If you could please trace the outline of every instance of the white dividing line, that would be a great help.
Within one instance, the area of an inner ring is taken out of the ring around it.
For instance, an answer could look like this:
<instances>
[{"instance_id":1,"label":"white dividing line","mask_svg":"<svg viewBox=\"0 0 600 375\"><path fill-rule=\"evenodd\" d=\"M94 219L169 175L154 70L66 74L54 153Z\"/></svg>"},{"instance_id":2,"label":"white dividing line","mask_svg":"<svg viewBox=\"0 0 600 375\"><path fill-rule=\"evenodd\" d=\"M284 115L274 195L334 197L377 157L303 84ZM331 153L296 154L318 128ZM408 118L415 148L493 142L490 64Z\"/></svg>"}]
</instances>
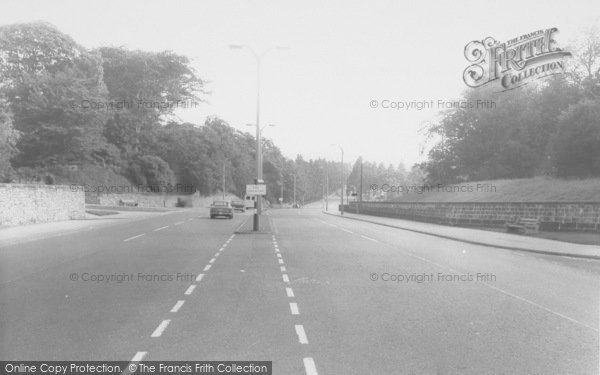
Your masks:
<instances>
[{"instance_id":1,"label":"white dividing line","mask_svg":"<svg viewBox=\"0 0 600 375\"><path fill-rule=\"evenodd\" d=\"M178 312L180 308L181 308L185 301L183 300L178 300L174 306L170 311L170 312L174 313Z\"/></svg>"},{"instance_id":2,"label":"white dividing line","mask_svg":"<svg viewBox=\"0 0 600 375\"><path fill-rule=\"evenodd\" d=\"M123 241L123 242L127 242L134 239L141 237L145 235L145 233L138 235L128 238L124 240Z\"/></svg>"},{"instance_id":3,"label":"white dividing line","mask_svg":"<svg viewBox=\"0 0 600 375\"><path fill-rule=\"evenodd\" d=\"M204 274L200 274L196 277L195 281L199 281L197 282L201 281L204 276Z\"/></svg>"},{"instance_id":4,"label":"white dividing line","mask_svg":"<svg viewBox=\"0 0 600 375\"><path fill-rule=\"evenodd\" d=\"M369 236L360 235L361 237L374 242L379 242L378 240L368 237Z\"/></svg>"},{"instance_id":5,"label":"white dividing line","mask_svg":"<svg viewBox=\"0 0 600 375\"><path fill-rule=\"evenodd\" d=\"M275 255L279 258L281 258L281 254L279 253L278 253Z\"/></svg>"},{"instance_id":6,"label":"white dividing line","mask_svg":"<svg viewBox=\"0 0 600 375\"><path fill-rule=\"evenodd\" d=\"M278 263L280 264L284 264L284 261L282 259L278 259Z\"/></svg>"},{"instance_id":7,"label":"white dividing line","mask_svg":"<svg viewBox=\"0 0 600 375\"><path fill-rule=\"evenodd\" d=\"M179 225L184 223L186 221L180 221L178 222L177 222L173 225Z\"/></svg>"},{"instance_id":8,"label":"white dividing line","mask_svg":"<svg viewBox=\"0 0 600 375\"><path fill-rule=\"evenodd\" d=\"M281 266L280 269L283 273L284 272L286 271L286 267L285 266Z\"/></svg>"},{"instance_id":9,"label":"white dividing line","mask_svg":"<svg viewBox=\"0 0 600 375\"><path fill-rule=\"evenodd\" d=\"M286 290L287 297L292 298L296 297L295 296L293 291L292 288L287 287Z\"/></svg>"},{"instance_id":10,"label":"white dividing line","mask_svg":"<svg viewBox=\"0 0 600 375\"><path fill-rule=\"evenodd\" d=\"M282 277L283 281L287 283L291 282L290 281L289 278L287 274L283 274Z\"/></svg>"},{"instance_id":11,"label":"white dividing line","mask_svg":"<svg viewBox=\"0 0 600 375\"><path fill-rule=\"evenodd\" d=\"M147 354L147 352L137 352L132 359L131 362L137 362L142 361L142 360Z\"/></svg>"},{"instance_id":12,"label":"white dividing line","mask_svg":"<svg viewBox=\"0 0 600 375\"><path fill-rule=\"evenodd\" d=\"M303 359L304 364L306 373L306 375L318 375L318 373L313 358L309 357Z\"/></svg>"},{"instance_id":13,"label":"white dividing line","mask_svg":"<svg viewBox=\"0 0 600 375\"><path fill-rule=\"evenodd\" d=\"M211 266L210 264L208 265L206 265L203 271L207 271L210 270Z\"/></svg>"},{"instance_id":14,"label":"white dividing line","mask_svg":"<svg viewBox=\"0 0 600 375\"><path fill-rule=\"evenodd\" d=\"M300 344L308 344L308 340L304 329L302 325L295 325L295 329L299 339Z\"/></svg>"},{"instance_id":15,"label":"white dividing line","mask_svg":"<svg viewBox=\"0 0 600 375\"><path fill-rule=\"evenodd\" d=\"M167 228L170 226L165 226L163 227L161 227L153 230L156 232Z\"/></svg>"},{"instance_id":16,"label":"white dividing line","mask_svg":"<svg viewBox=\"0 0 600 375\"><path fill-rule=\"evenodd\" d=\"M160 324L155 330L152 334L151 337L160 337L169 324L170 322L170 320L163 320Z\"/></svg>"},{"instance_id":17,"label":"white dividing line","mask_svg":"<svg viewBox=\"0 0 600 375\"><path fill-rule=\"evenodd\" d=\"M584 323L564 315L527 299L516 295L497 287L487 283L481 282L483 284L497 291L506 295L527 303L542 309L550 313L587 328L599 334L600 330L597 329Z\"/></svg>"},{"instance_id":18,"label":"white dividing line","mask_svg":"<svg viewBox=\"0 0 600 375\"><path fill-rule=\"evenodd\" d=\"M481 284L486 286L501 293L519 300L541 309L562 318L579 325L589 329L597 333L600 332L600 330L586 324L575 319L569 317L546 307L537 303L527 299L511 293L507 291L485 282L480 282ZM406 254L412 257L419 259L423 261L434 265L442 269L449 270L455 273L461 273L451 267L441 265L428 259L418 256L407 251Z\"/></svg>"},{"instance_id":19,"label":"white dividing line","mask_svg":"<svg viewBox=\"0 0 600 375\"><path fill-rule=\"evenodd\" d=\"M216 253L215 253L214 257L217 257L221 254L218 252Z\"/></svg>"},{"instance_id":20,"label":"white dividing line","mask_svg":"<svg viewBox=\"0 0 600 375\"><path fill-rule=\"evenodd\" d=\"M277 248L275 248L275 252L279 252L280 250Z\"/></svg>"},{"instance_id":21,"label":"white dividing line","mask_svg":"<svg viewBox=\"0 0 600 375\"><path fill-rule=\"evenodd\" d=\"M195 218L190 218L186 221L190 221L194 219Z\"/></svg>"},{"instance_id":22,"label":"white dividing line","mask_svg":"<svg viewBox=\"0 0 600 375\"><path fill-rule=\"evenodd\" d=\"M215 260L217 259L213 258L209 261L210 264L211 262L211 264L215 262Z\"/></svg>"},{"instance_id":23,"label":"white dividing line","mask_svg":"<svg viewBox=\"0 0 600 375\"><path fill-rule=\"evenodd\" d=\"M222 252L224 249L224 247L221 247L219 250L219 252Z\"/></svg>"},{"instance_id":24,"label":"white dividing line","mask_svg":"<svg viewBox=\"0 0 600 375\"><path fill-rule=\"evenodd\" d=\"M292 316L293 315L299 315L299 311L297 303L290 303L290 308Z\"/></svg>"},{"instance_id":25,"label":"white dividing line","mask_svg":"<svg viewBox=\"0 0 600 375\"><path fill-rule=\"evenodd\" d=\"M342 231L353 234L355 233L351 231L344 228L341 228Z\"/></svg>"},{"instance_id":26,"label":"white dividing line","mask_svg":"<svg viewBox=\"0 0 600 375\"><path fill-rule=\"evenodd\" d=\"M191 285L187 288L187 289L184 294L187 295L191 295L194 290L196 287L197 286L193 284Z\"/></svg>"}]
</instances>

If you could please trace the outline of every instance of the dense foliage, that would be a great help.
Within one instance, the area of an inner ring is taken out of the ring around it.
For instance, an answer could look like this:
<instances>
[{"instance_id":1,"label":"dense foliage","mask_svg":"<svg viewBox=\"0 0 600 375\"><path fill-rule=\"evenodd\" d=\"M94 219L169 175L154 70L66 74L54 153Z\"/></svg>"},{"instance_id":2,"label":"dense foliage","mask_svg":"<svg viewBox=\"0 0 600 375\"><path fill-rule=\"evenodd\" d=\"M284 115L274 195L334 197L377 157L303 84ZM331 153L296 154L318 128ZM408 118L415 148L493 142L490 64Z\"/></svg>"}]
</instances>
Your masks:
<instances>
[{"instance_id":1,"label":"dense foliage","mask_svg":"<svg viewBox=\"0 0 600 375\"><path fill-rule=\"evenodd\" d=\"M177 106L200 103L205 98L204 83L191 66L188 58L168 51L157 53L110 47L89 51L46 22L0 26L0 181L31 180L52 183L56 180L87 184L91 181L73 181L75 175L68 172L71 165L89 171L100 167L115 173L114 183L122 183L122 175L135 186L142 185L155 192L180 183L188 191L210 194L220 191L224 182L227 191L243 196L246 184L252 183L256 175L255 141L252 135L238 131L219 118L208 118L204 124L181 123L174 112ZM264 179L268 185L268 200L275 202L280 198L282 184L284 202L293 200L296 179L296 200L307 202L322 197L325 174L339 175L339 165L321 160L286 159L270 140L264 141Z\"/></svg>"}]
</instances>

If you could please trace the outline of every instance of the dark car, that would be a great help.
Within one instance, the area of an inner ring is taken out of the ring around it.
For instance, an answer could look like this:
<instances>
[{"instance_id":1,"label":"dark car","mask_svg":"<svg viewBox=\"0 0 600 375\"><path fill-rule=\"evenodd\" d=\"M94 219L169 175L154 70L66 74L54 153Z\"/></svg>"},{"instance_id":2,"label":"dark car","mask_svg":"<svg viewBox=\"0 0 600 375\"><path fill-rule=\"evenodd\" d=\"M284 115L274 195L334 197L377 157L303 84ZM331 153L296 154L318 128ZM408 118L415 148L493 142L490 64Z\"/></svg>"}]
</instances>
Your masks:
<instances>
[{"instance_id":1,"label":"dark car","mask_svg":"<svg viewBox=\"0 0 600 375\"><path fill-rule=\"evenodd\" d=\"M235 211L245 212L246 209L245 204L243 201L233 201L232 200L231 205Z\"/></svg>"},{"instance_id":2,"label":"dark car","mask_svg":"<svg viewBox=\"0 0 600 375\"><path fill-rule=\"evenodd\" d=\"M228 201L213 201L210 207L210 218L212 219L220 216L225 217L232 219L234 215L234 211L232 207Z\"/></svg>"}]
</instances>

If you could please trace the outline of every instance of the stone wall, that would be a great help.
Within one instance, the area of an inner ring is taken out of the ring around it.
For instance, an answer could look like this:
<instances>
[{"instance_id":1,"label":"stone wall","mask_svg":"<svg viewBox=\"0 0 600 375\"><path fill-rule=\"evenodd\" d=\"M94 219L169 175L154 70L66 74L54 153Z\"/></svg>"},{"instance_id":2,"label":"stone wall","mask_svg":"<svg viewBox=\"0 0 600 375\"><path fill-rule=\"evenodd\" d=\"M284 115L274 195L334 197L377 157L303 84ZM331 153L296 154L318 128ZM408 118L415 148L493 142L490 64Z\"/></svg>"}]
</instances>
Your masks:
<instances>
[{"instance_id":1,"label":"stone wall","mask_svg":"<svg viewBox=\"0 0 600 375\"><path fill-rule=\"evenodd\" d=\"M85 218L85 202L84 193L80 191L73 191L69 186L55 185L9 184L0 184L0 225L16 225L45 222L77 219L81 219Z\"/></svg>"},{"instance_id":2,"label":"stone wall","mask_svg":"<svg viewBox=\"0 0 600 375\"><path fill-rule=\"evenodd\" d=\"M539 218L541 223L541 230L550 231L564 230L600 232L600 202L539 202L517 203L496 203L492 202L462 203L421 202L417 203L383 202L364 202L345 205L345 210L351 212L370 215L392 217L450 225L471 226L501 227L508 222L513 222L521 218Z\"/></svg>"}]
</instances>

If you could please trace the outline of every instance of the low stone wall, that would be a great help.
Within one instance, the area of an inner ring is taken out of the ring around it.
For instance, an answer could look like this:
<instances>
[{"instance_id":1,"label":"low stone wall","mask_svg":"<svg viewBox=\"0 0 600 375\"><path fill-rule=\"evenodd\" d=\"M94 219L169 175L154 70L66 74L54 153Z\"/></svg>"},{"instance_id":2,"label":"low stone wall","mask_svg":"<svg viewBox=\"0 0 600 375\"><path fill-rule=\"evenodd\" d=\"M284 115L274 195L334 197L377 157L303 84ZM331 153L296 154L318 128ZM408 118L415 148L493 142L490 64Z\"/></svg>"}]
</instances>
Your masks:
<instances>
[{"instance_id":1,"label":"low stone wall","mask_svg":"<svg viewBox=\"0 0 600 375\"><path fill-rule=\"evenodd\" d=\"M379 216L394 217L449 225L472 226L503 227L505 223L515 221L521 218L539 218L541 223L541 230L548 231L585 231L600 232L600 202L543 202L509 203L479 202L470 203L414 202L362 202L345 205L345 211L349 212Z\"/></svg>"},{"instance_id":2,"label":"low stone wall","mask_svg":"<svg viewBox=\"0 0 600 375\"><path fill-rule=\"evenodd\" d=\"M85 218L85 202L84 193L80 191L72 191L69 186L55 185L9 184L0 184L0 225L16 225L45 222L77 219L81 219Z\"/></svg>"}]
</instances>

